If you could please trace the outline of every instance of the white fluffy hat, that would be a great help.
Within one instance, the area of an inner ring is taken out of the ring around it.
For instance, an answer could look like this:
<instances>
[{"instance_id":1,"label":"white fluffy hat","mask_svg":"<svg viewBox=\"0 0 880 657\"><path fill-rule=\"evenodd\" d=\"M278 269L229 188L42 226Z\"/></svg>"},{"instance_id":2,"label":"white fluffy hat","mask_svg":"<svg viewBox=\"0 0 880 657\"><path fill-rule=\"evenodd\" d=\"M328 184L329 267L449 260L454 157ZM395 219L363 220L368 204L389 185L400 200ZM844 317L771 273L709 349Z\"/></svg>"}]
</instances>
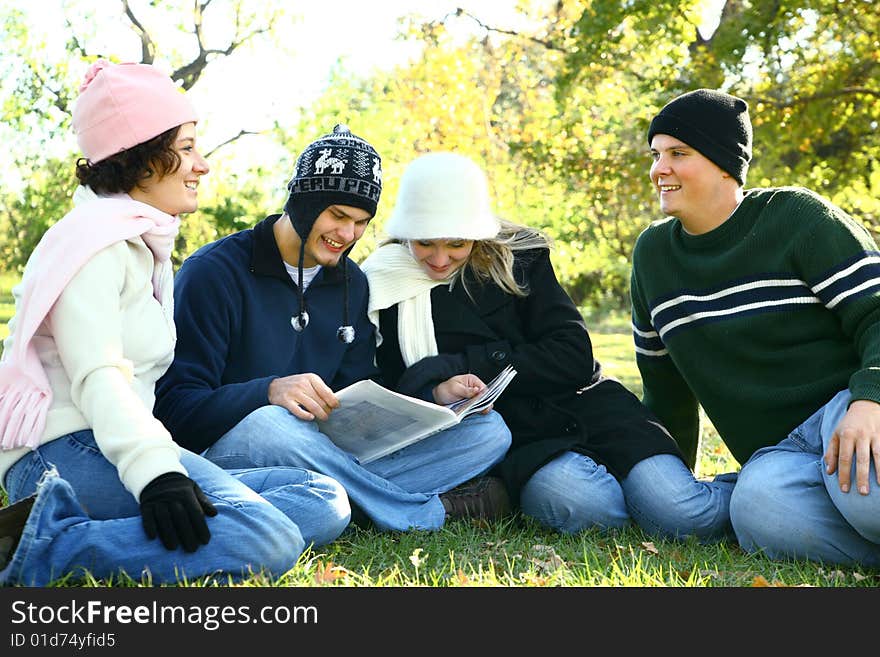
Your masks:
<instances>
[{"instance_id":1,"label":"white fluffy hat","mask_svg":"<svg viewBox=\"0 0 880 657\"><path fill-rule=\"evenodd\" d=\"M402 176L396 204L384 229L391 238L423 240L453 238L477 240L495 237L500 229L499 219L491 212L487 178L482 169L466 156L446 152L424 154L409 164Z\"/></svg>"}]
</instances>

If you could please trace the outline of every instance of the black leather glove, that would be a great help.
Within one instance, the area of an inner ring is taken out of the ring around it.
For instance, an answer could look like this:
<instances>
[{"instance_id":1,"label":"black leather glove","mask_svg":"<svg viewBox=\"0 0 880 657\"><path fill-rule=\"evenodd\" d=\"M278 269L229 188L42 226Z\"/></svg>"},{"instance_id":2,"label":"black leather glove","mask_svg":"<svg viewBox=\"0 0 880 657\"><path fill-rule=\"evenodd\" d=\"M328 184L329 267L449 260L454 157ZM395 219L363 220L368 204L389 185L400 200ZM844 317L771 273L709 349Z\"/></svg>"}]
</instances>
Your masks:
<instances>
[{"instance_id":1,"label":"black leather glove","mask_svg":"<svg viewBox=\"0 0 880 657\"><path fill-rule=\"evenodd\" d=\"M180 544L186 552L194 552L200 544L207 544L211 538L205 516L217 516L217 510L194 481L181 473L169 472L154 479L142 490L140 497L140 507L144 529L150 539L160 538L166 549L175 550Z\"/></svg>"},{"instance_id":2,"label":"black leather glove","mask_svg":"<svg viewBox=\"0 0 880 657\"><path fill-rule=\"evenodd\" d=\"M416 396L429 384L432 388L438 384L458 374L466 374L468 370L467 361L464 354L442 354L423 358L407 368L401 376L397 384L397 390L405 395Z\"/></svg>"}]
</instances>

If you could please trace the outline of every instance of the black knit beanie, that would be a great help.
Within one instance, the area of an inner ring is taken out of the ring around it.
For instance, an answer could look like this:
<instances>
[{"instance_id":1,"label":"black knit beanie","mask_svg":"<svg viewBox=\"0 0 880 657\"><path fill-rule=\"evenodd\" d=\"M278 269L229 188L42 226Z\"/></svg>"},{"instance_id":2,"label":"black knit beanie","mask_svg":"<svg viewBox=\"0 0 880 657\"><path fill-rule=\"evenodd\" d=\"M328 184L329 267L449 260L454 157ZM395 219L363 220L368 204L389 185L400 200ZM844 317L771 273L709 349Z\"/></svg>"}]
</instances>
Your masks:
<instances>
[{"instance_id":1,"label":"black knit beanie","mask_svg":"<svg viewBox=\"0 0 880 657\"><path fill-rule=\"evenodd\" d=\"M299 283L300 312L290 320L295 330L302 331L309 323L301 284L305 244L318 216L330 206L336 204L360 208L375 216L382 187L381 160L377 152L368 142L352 134L346 125L337 124L331 133L321 137L307 146L298 157L293 177L288 184L289 196L283 208L300 238L299 271ZM344 325L337 330L337 338L346 343L352 343L355 331L348 320L348 292L349 278L346 263L351 246L341 257L345 285L344 296Z\"/></svg>"},{"instance_id":2,"label":"black knit beanie","mask_svg":"<svg viewBox=\"0 0 880 657\"><path fill-rule=\"evenodd\" d=\"M708 89L699 89L679 96L665 105L651 122L648 133L649 145L655 133L666 134L677 138L698 151L734 177L740 184L744 185L752 153L752 129L746 101L730 94Z\"/></svg>"}]
</instances>

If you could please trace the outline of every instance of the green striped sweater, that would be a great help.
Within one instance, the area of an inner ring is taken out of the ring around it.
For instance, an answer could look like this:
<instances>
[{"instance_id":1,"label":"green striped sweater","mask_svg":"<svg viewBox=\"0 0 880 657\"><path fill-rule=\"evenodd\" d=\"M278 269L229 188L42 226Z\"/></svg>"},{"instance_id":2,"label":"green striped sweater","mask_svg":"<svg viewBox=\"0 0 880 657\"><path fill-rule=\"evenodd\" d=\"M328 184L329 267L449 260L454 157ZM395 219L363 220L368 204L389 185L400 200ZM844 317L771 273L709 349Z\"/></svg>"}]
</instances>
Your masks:
<instances>
[{"instance_id":1,"label":"green striped sweater","mask_svg":"<svg viewBox=\"0 0 880 657\"><path fill-rule=\"evenodd\" d=\"M742 203L724 224L704 235L688 235L674 217L652 223L640 236L634 249L631 288L636 356L644 386L644 401L673 434L692 466L696 458L699 435L698 400L734 457L742 464L759 448L778 443L838 392L849 387L854 399L880 400L880 260L875 242L864 228L836 206L809 190L790 187L748 190Z\"/></svg>"}]
</instances>

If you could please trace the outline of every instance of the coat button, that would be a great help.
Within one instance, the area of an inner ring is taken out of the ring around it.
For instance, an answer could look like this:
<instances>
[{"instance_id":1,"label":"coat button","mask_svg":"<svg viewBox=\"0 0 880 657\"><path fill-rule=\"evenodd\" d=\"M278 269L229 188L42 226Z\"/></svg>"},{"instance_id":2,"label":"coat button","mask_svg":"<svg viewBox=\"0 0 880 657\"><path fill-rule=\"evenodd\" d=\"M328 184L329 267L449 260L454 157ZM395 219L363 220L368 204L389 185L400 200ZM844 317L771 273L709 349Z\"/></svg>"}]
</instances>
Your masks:
<instances>
[{"instance_id":1,"label":"coat button","mask_svg":"<svg viewBox=\"0 0 880 657\"><path fill-rule=\"evenodd\" d=\"M507 356L506 352L502 350L496 350L491 354L491 358L499 362L505 360Z\"/></svg>"}]
</instances>

